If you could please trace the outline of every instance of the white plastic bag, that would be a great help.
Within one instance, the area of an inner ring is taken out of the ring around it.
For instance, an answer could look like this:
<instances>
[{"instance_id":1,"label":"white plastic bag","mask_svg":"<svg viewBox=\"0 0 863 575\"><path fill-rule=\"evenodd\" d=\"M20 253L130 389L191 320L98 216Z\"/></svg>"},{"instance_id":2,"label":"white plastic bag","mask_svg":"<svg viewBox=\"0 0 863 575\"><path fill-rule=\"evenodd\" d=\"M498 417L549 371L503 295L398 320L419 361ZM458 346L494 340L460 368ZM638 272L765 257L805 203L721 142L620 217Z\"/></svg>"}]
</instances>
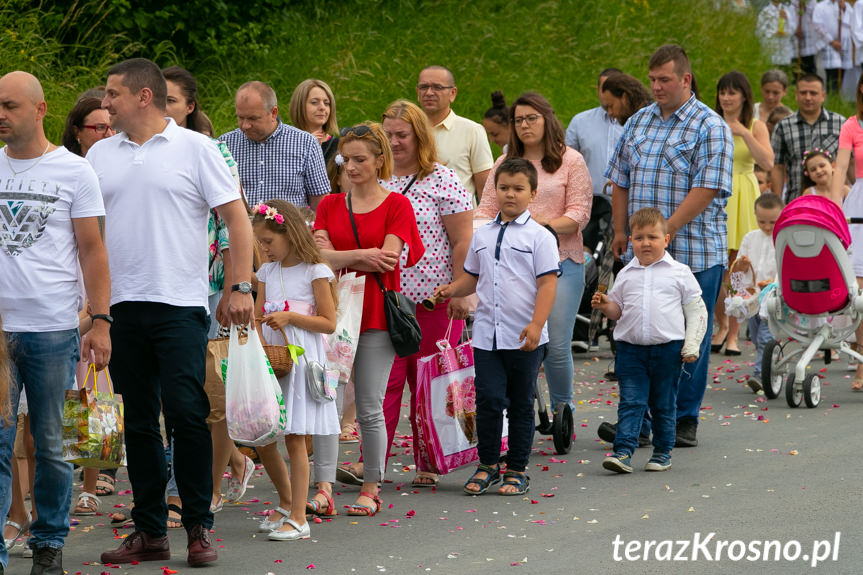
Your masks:
<instances>
[{"instance_id":1,"label":"white plastic bag","mask_svg":"<svg viewBox=\"0 0 863 575\"><path fill-rule=\"evenodd\" d=\"M268 445L284 434L287 421L285 404L280 385L274 374L261 344L256 329L248 330L248 337L246 343L241 345L238 338L239 326L232 326L229 341L227 368L225 377L226 417L230 438L245 445L256 446Z\"/></svg>"},{"instance_id":2,"label":"white plastic bag","mask_svg":"<svg viewBox=\"0 0 863 575\"><path fill-rule=\"evenodd\" d=\"M325 336L325 343L327 358L327 370L337 370L339 374L339 383L344 386L348 384L351 374L359 337L362 318L365 283L365 276L358 277L354 271L340 276L338 283L338 303L336 328L333 333Z\"/></svg>"}]
</instances>

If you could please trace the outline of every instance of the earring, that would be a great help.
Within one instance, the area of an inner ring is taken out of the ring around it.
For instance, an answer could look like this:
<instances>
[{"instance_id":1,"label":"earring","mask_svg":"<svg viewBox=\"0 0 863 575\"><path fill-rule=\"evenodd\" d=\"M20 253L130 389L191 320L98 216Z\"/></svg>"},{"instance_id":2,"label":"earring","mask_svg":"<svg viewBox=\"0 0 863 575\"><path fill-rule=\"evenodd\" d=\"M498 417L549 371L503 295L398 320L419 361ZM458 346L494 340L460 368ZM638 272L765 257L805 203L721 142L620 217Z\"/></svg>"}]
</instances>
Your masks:
<instances>
[{"instance_id":1,"label":"earring","mask_svg":"<svg viewBox=\"0 0 863 575\"><path fill-rule=\"evenodd\" d=\"M81 142L80 138L77 138L76 140L79 145Z\"/></svg>"}]
</instances>

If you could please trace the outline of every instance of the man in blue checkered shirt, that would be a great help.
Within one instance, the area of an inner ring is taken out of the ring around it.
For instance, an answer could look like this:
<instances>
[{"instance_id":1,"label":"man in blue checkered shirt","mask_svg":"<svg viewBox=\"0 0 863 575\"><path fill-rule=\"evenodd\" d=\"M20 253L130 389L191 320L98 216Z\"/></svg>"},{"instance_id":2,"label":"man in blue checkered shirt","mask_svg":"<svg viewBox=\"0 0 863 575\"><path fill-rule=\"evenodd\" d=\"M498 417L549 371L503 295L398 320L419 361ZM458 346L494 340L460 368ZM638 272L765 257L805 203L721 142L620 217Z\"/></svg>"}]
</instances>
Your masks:
<instances>
[{"instance_id":1,"label":"man in blue checkered shirt","mask_svg":"<svg viewBox=\"0 0 863 575\"><path fill-rule=\"evenodd\" d=\"M668 249L676 260L689 266L701 286L703 299L708 309L708 325L712 325L713 312L727 260L726 202L731 193L733 144L731 131L722 118L692 95L692 74L688 59L682 48L676 45L664 45L655 52L649 62L649 77L655 102L637 112L626 123L623 134L610 161L606 176L613 184L613 206L615 234L612 249L617 257L632 257L627 245L628 216L644 207L657 207L668 220L668 232L673 237ZM699 411L707 384L710 338L704 338L697 362L681 373L677 398L677 446L695 446Z\"/></svg>"},{"instance_id":2,"label":"man in blue checkered shirt","mask_svg":"<svg viewBox=\"0 0 863 575\"><path fill-rule=\"evenodd\" d=\"M310 207L314 210L324 195L331 191L320 144L312 134L282 123L279 118L276 94L270 86L262 82L254 81L242 85L237 91L235 105L239 128L220 136L237 163L243 190L250 206L275 198L286 200L300 207Z\"/></svg>"}]
</instances>

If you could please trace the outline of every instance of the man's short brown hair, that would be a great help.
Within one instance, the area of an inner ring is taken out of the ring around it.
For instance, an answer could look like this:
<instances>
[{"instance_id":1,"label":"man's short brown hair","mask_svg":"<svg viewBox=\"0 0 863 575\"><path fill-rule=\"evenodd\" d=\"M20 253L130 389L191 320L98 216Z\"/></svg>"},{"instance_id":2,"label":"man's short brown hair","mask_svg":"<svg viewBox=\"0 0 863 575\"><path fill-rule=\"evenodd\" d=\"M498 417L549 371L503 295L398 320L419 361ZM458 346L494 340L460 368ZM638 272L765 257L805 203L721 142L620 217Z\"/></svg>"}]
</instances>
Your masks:
<instances>
[{"instance_id":1,"label":"man's short brown hair","mask_svg":"<svg viewBox=\"0 0 863 575\"><path fill-rule=\"evenodd\" d=\"M668 44L662 46L656 50L650 58L648 66L649 70L655 69L669 62L674 62L674 70L677 75L682 78L684 74L691 73L691 68L689 60L685 52L681 46L674 44Z\"/></svg>"},{"instance_id":2,"label":"man's short brown hair","mask_svg":"<svg viewBox=\"0 0 863 575\"><path fill-rule=\"evenodd\" d=\"M655 208L649 207L640 209L631 216L629 222L630 230L640 229L652 226L659 225L664 233L667 234L667 222L661 211Z\"/></svg>"}]
</instances>

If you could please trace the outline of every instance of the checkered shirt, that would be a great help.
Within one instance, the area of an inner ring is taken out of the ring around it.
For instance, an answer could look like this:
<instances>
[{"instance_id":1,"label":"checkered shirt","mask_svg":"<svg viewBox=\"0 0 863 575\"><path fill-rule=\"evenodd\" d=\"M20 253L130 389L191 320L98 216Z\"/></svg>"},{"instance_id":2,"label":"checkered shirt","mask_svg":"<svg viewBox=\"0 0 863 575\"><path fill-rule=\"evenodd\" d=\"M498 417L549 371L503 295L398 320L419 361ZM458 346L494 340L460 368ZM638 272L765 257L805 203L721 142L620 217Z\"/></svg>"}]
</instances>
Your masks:
<instances>
[{"instance_id":1,"label":"checkered shirt","mask_svg":"<svg viewBox=\"0 0 863 575\"><path fill-rule=\"evenodd\" d=\"M330 188L321 147L315 137L308 133L279 122L275 131L262 143L250 140L239 128L221 136L219 140L225 142L238 165L241 182L248 202L251 206L272 198L282 199L301 207L310 206L309 197L329 194Z\"/></svg>"},{"instance_id":2,"label":"checkered shirt","mask_svg":"<svg viewBox=\"0 0 863 575\"><path fill-rule=\"evenodd\" d=\"M828 151L835 157L838 148L840 131L845 118L839 114L822 109L822 113L814 124L810 124L797 112L782 120L776 125L771 141L775 156L775 163L784 165L789 178L786 190L786 202L800 196L803 173L802 161L804 152L817 146Z\"/></svg>"},{"instance_id":3,"label":"checkered shirt","mask_svg":"<svg viewBox=\"0 0 863 575\"><path fill-rule=\"evenodd\" d=\"M715 197L706 209L678 231L668 249L676 260L689 266L694 273L727 263L726 202L731 193L733 146L732 134L726 123L715 112L693 96L664 121L659 106L655 103L640 110L628 120L606 172L606 177L619 186L629 191L629 215L644 207L656 207L668 219L694 187L718 190ZM631 257L631 248L626 257L627 262Z\"/></svg>"}]
</instances>

